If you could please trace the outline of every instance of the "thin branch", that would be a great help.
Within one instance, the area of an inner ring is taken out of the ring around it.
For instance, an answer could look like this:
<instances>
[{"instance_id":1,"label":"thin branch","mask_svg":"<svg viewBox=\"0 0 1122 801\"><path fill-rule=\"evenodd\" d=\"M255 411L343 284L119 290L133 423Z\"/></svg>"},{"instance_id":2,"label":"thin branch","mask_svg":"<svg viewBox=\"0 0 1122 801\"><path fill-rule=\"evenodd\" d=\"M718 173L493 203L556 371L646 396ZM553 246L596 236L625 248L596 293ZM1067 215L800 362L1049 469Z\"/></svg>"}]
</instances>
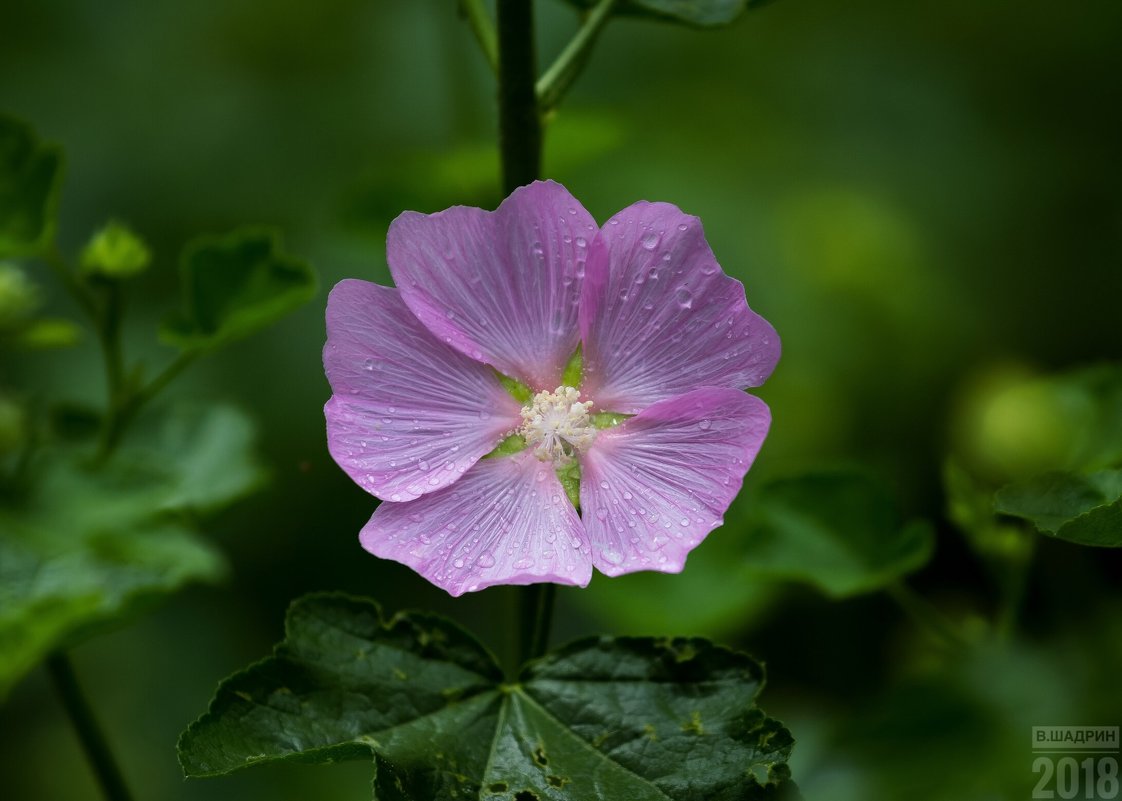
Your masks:
<instances>
[{"instance_id":1,"label":"thin branch","mask_svg":"<svg viewBox=\"0 0 1122 801\"><path fill-rule=\"evenodd\" d=\"M498 43L495 28L481 0L460 0L460 6L484 55L492 70L497 73L499 68Z\"/></svg>"},{"instance_id":2,"label":"thin branch","mask_svg":"<svg viewBox=\"0 0 1122 801\"><path fill-rule=\"evenodd\" d=\"M901 608L905 612L925 630L945 645L957 648L968 647L971 643L958 627L933 605L909 586L900 580L886 587L887 594L894 599Z\"/></svg>"},{"instance_id":3,"label":"thin branch","mask_svg":"<svg viewBox=\"0 0 1122 801\"><path fill-rule=\"evenodd\" d=\"M617 0L601 0L586 17L577 33L537 82L536 91L540 109L544 113L556 107L564 95L579 75L587 61L598 35L610 17Z\"/></svg>"},{"instance_id":4,"label":"thin branch","mask_svg":"<svg viewBox=\"0 0 1122 801\"><path fill-rule=\"evenodd\" d=\"M49 655L46 665L61 702L73 726L90 765L107 801L131 801L131 796L115 758L86 698L77 681L72 664L66 654L60 651Z\"/></svg>"}]
</instances>

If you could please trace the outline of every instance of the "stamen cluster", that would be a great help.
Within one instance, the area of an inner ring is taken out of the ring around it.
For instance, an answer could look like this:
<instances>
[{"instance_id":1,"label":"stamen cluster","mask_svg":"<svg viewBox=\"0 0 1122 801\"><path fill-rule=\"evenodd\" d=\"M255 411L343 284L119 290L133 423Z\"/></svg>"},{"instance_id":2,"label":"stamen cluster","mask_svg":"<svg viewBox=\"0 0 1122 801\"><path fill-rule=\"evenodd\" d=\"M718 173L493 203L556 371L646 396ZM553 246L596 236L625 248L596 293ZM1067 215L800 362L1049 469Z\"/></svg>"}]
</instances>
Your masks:
<instances>
[{"instance_id":1,"label":"stamen cluster","mask_svg":"<svg viewBox=\"0 0 1122 801\"><path fill-rule=\"evenodd\" d=\"M539 460L551 461L556 465L562 465L572 460L576 454L584 452L594 440L597 432L589 413L593 403L589 401L581 402L579 390L568 386L559 386L553 392L543 391L536 394L531 403L521 409L522 425L518 430Z\"/></svg>"}]
</instances>

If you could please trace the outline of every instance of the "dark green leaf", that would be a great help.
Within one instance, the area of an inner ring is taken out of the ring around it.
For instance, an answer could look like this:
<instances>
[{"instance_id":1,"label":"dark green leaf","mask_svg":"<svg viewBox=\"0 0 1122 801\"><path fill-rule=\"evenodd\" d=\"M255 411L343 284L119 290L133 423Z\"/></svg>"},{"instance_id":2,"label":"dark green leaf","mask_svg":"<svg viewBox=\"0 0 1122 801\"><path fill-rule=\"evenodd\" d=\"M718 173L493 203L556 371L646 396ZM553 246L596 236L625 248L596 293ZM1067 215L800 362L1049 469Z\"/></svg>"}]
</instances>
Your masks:
<instances>
[{"instance_id":1,"label":"dark green leaf","mask_svg":"<svg viewBox=\"0 0 1122 801\"><path fill-rule=\"evenodd\" d=\"M84 532L81 540L72 544L31 542L20 536L0 535L0 699L12 685L52 650L75 643L108 624L191 582L219 580L225 573L225 560L215 549L183 525L165 522L129 529L100 528L95 532Z\"/></svg>"},{"instance_id":2,"label":"dark green leaf","mask_svg":"<svg viewBox=\"0 0 1122 801\"><path fill-rule=\"evenodd\" d=\"M56 214L63 162L62 152L57 146L41 143L29 125L9 116L0 113L0 256L35 254L41 251L53 240L56 224Z\"/></svg>"},{"instance_id":3,"label":"dark green leaf","mask_svg":"<svg viewBox=\"0 0 1122 801\"><path fill-rule=\"evenodd\" d=\"M1122 547L1122 470L1107 470L1085 475L1077 473L1051 473L1008 486L998 491L995 497L995 508L997 512L1025 519L1034 524L1040 531L1071 542L1093 546Z\"/></svg>"},{"instance_id":4,"label":"dark green leaf","mask_svg":"<svg viewBox=\"0 0 1122 801\"><path fill-rule=\"evenodd\" d=\"M186 730L179 742L180 761L188 777L221 775L253 763L285 760L324 762L375 756L375 797L384 801L443 801L453 799L558 799L650 801L766 798L790 783L786 764L793 742L788 731L753 705L763 680L763 668L750 658L697 639L603 638L582 641L525 666L517 683L505 683L491 656L458 626L426 614L406 613L384 622L376 603L338 595L313 595L295 602L288 616L285 639L270 657L222 682L208 712Z\"/></svg>"},{"instance_id":5,"label":"dark green leaf","mask_svg":"<svg viewBox=\"0 0 1122 801\"><path fill-rule=\"evenodd\" d=\"M309 300L316 292L316 274L307 263L281 252L279 235L268 229L244 228L222 237L201 237L185 247L181 262L181 279L184 307L182 312L169 319L161 329L161 336L166 342L185 350L212 348L248 335L274 322Z\"/></svg>"},{"instance_id":6,"label":"dark green leaf","mask_svg":"<svg viewBox=\"0 0 1122 801\"><path fill-rule=\"evenodd\" d=\"M860 472L833 471L774 481L762 489L754 510L755 520L749 524L744 550L753 572L770 577L782 577L807 582L838 598L876 590L921 567L929 558L933 548L933 532L926 520L902 524L891 495L879 482Z\"/></svg>"},{"instance_id":7,"label":"dark green leaf","mask_svg":"<svg viewBox=\"0 0 1122 801\"><path fill-rule=\"evenodd\" d=\"M1079 421L1087 435L1079 442L1080 447L1073 461L1072 467L1086 471L1122 465L1122 364L1109 364L1084 368L1056 378L1060 384L1071 391L1081 393L1085 399L1086 419Z\"/></svg>"},{"instance_id":8,"label":"dark green leaf","mask_svg":"<svg viewBox=\"0 0 1122 801\"><path fill-rule=\"evenodd\" d=\"M248 422L234 410L221 408L173 413L145 444L125 447L110 462L95 471L87 463L87 454L72 447L42 452L33 466L30 490L0 497L0 695L53 648L69 645L122 618L140 606L196 581L214 581L225 575L225 559L186 525L181 512L212 510L245 493L261 480L261 471L250 454L251 434Z\"/></svg>"},{"instance_id":9,"label":"dark green leaf","mask_svg":"<svg viewBox=\"0 0 1122 801\"><path fill-rule=\"evenodd\" d=\"M697 27L714 27L726 25L732 22L747 10L765 4L771 0L618 0L614 13L621 15L643 17L671 21ZM597 5L599 0L568 0L569 3L583 9L590 9Z\"/></svg>"}]
</instances>

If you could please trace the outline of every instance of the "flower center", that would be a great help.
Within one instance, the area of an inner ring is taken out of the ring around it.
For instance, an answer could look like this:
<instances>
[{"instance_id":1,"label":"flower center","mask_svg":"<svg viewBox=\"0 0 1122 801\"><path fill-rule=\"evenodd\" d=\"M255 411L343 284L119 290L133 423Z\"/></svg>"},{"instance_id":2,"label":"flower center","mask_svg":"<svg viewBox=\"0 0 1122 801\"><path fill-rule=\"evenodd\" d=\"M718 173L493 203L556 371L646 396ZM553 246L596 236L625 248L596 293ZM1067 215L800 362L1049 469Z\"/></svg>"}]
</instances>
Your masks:
<instances>
[{"instance_id":1,"label":"flower center","mask_svg":"<svg viewBox=\"0 0 1122 801\"><path fill-rule=\"evenodd\" d=\"M521 409L523 423L516 433L522 435L539 459L559 465L572 460L576 454L585 451L595 438L597 432L589 413L592 401L579 402L580 393L577 389L567 386L561 386L552 392L544 391L537 393L529 404Z\"/></svg>"}]
</instances>

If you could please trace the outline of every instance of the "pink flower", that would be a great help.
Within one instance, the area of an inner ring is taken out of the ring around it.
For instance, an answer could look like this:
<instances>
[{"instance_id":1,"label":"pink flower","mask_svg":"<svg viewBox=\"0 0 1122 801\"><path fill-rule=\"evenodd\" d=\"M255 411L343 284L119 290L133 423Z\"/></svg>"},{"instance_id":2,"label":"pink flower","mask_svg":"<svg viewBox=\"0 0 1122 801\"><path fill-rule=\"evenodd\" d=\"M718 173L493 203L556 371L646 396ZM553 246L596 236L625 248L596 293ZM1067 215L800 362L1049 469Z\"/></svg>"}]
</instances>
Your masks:
<instances>
[{"instance_id":1,"label":"pink flower","mask_svg":"<svg viewBox=\"0 0 1122 801\"><path fill-rule=\"evenodd\" d=\"M741 390L762 384L779 360L780 344L772 325L749 309L741 283L721 272L697 220L669 204L639 202L618 213L602 229L562 185L539 181L515 191L493 212L458 206L429 216L406 211L390 225L386 253L397 289L351 279L337 283L328 300L324 366L334 394L325 407L329 449L334 459L360 486L383 501L359 536L366 551L404 563L453 595L497 584L559 583L586 586L593 567L610 576L641 570L680 572L690 551L718 526L767 434L771 416L765 403ZM562 378L579 345L584 366L577 386L566 386ZM558 477L579 474L579 514ZM518 380L534 394L518 401L499 375ZM520 452L487 456L513 436Z\"/></svg>"}]
</instances>

